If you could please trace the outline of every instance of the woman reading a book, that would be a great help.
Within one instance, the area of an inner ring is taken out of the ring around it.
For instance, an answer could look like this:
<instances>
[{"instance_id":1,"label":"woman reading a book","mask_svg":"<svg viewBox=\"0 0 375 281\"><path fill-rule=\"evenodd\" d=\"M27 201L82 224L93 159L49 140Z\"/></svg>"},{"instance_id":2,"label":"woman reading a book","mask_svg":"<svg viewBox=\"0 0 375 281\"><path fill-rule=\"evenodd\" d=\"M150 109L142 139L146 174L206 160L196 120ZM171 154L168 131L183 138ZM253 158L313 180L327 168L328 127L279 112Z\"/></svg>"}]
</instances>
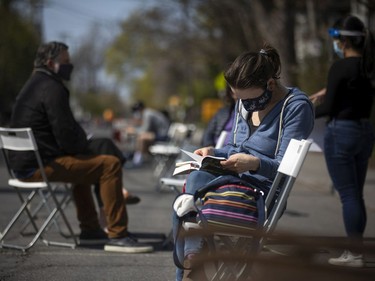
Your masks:
<instances>
[{"instance_id":1,"label":"woman reading a book","mask_svg":"<svg viewBox=\"0 0 375 281\"><path fill-rule=\"evenodd\" d=\"M266 195L276 175L279 164L283 157L290 140L294 138L299 140L308 138L313 128L314 122L314 110L309 98L298 88L284 86L280 81L281 67L279 54L276 49L266 44L260 51L243 53L234 61L225 73L225 79L237 97L234 125L231 134L231 140L225 147L218 149L207 147L198 149L194 153L203 156L210 155L227 158L220 162L223 175L228 171L237 173L243 179L252 184L257 188L263 190ZM177 256L188 265L194 262L194 257L201 249L202 241L201 237L187 237L175 244ZM198 189L217 177L219 175L202 170L190 172L186 182L186 193L194 194ZM182 280L183 270L177 270L177 280ZM174 226L178 226L178 218L175 216Z\"/></svg>"}]
</instances>

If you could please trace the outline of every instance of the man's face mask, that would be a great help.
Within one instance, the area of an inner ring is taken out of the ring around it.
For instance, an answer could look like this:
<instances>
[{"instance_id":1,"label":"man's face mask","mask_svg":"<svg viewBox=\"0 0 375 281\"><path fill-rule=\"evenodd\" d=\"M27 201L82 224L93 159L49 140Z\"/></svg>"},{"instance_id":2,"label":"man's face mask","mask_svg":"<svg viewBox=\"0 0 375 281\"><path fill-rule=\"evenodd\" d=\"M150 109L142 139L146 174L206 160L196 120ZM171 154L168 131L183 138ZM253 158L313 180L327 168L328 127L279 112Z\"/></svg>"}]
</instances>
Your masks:
<instances>
[{"instance_id":1,"label":"man's face mask","mask_svg":"<svg viewBox=\"0 0 375 281\"><path fill-rule=\"evenodd\" d=\"M251 99L243 99L241 100L244 107L246 111L251 112L260 111L264 109L270 101L272 97L272 92L270 91L266 88L265 90L259 97Z\"/></svg>"},{"instance_id":2,"label":"man's face mask","mask_svg":"<svg viewBox=\"0 0 375 281\"><path fill-rule=\"evenodd\" d=\"M73 64L69 63L65 64L56 64L55 67L55 73L62 79L68 81L70 80L70 77L73 70Z\"/></svg>"}]
</instances>

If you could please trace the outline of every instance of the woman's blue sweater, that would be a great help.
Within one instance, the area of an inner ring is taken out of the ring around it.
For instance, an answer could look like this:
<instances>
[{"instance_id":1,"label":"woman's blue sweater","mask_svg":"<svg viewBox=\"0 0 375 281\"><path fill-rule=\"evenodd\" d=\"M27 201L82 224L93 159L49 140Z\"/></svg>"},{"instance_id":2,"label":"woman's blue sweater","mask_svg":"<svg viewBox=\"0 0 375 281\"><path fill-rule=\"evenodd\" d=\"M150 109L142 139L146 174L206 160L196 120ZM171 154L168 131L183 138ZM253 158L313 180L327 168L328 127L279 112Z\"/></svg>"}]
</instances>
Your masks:
<instances>
[{"instance_id":1,"label":"woman's blue sweater","mask_svg":"<svg viewBox=\"0 0 375 281\"><path fill-rule=\"evenodd\" d=\"M289 94L282 100L265 116L256 130L252 131L248 121L250 117L248 112L244 109L239 99L236 104L236 120L231 133L231 142L222 148L214 150L216 156L228 157L233 154L238 153L244 153L254 155L260 159L260 166L258 170L254 172L248 172L241 174L241 177L255 184L259 187L270 188L275 177L280 163L283 157L290 140L293 138L299 140L308 138L314 126L314 108L307 95L297 88L289 88ZM279 138L281 114L282 116L281 133ZM285 99L288 99L284 106Z\"/></svg>"}]
</instances>

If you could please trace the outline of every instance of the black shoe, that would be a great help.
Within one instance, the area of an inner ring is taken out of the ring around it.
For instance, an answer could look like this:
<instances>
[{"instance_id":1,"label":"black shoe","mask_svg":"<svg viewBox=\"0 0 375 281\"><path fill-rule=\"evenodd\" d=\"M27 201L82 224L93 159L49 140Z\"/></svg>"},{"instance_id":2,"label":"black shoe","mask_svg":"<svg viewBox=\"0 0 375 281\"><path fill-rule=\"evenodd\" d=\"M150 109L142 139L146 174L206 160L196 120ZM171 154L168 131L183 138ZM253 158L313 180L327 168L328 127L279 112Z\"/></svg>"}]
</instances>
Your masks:
<instances>
[{"instance_id":1,"label":"black shoe","mask_svg":"<svg viewBox=\"0 0 375 281\"><path fill-rule=\"evenodd\" d=\"M129 238L130 238L136 242L138 242L138 239L136 235L135 235L131 232L127 232Z\"/></svg>"},{"instance_id":2,"label":"black shoe","mask_svg":"<svg viewBox=\"0 0 375 281\"><path fill-rule=\"evenodd\" d=\"M114 238L110 239L108 243L105 245L104 250L107 251L115 252L132 253L148 253L153 251L153 247L149 245L139 243L135 241L135 240L128 236L128 237L121 238L115 239Z\"/></svg>"},{"instance_id":3,"label":"black shoe","mask_svg":"<svg viewBox=\"0 0 375 281\"><path fill-rule=\"evenodd\" d=\"M139 203L141 199L137 196L129 194L125 199L125 203L126 205L137 204Z\"/></svg>"},{"instance_id":4,"label":"black shoe","mask_svg":"<svg viewBox=\"0 0 375 281\"><path fill-rule=\"evenodd\" d=\"M107 234L101 229L96 229L98 230L86 231L81 231L81 233L79 237L80 243L78 244L83 245L102 245L108 242L109 239L108 238Z\"/></svg>"}]
</instances>

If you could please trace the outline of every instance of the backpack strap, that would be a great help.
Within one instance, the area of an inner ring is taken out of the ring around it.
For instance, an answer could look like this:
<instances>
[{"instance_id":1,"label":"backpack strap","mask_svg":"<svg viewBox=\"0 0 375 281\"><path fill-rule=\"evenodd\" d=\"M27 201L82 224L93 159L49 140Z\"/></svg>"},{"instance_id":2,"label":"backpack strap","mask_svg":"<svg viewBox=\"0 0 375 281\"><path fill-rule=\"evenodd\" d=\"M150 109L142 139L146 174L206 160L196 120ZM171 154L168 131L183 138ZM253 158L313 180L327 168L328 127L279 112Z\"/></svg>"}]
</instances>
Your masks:
<instances>
[{"instance_id":1,"label":"backpack strap","mask_svg":"<svg viewBox=\"0 0 375 281\"><path fill-rule=\"evenodd\" d=\"M179 221L176 235L174 239L173 255L173 259L174 263L178 268L183 269L188 269L183 266L183 261L181 262L177 254L177 249L181 234L182 226L182 218L179 218Z\"/></svg>"}]
</instances>

